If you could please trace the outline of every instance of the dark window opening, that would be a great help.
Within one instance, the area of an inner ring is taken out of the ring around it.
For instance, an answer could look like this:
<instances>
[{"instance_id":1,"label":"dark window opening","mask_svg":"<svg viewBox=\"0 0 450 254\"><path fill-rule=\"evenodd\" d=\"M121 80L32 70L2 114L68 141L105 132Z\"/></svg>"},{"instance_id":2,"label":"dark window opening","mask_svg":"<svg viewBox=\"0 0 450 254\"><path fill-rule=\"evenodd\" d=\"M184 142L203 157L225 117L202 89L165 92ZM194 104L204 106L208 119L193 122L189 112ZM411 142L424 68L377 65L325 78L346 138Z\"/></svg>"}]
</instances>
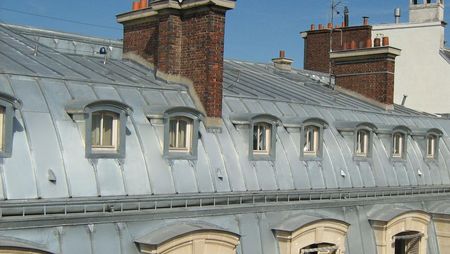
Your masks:
<instances>
[{"instance_id":1,"label":"dark window opening","mask_svg":"<svg viewBox=\"0 0 450 254\"><path fill-rule=\"evenodd\" d=\"M300 252L300 254L334 254L338 253L338 248L336 245L325 243L322 243L318 244L313 244L301 249Z\"/></svg>"},{"instance_id":2,"label":"dark window opening","mask_svg":"<svg viewBox=\"0 0 450 254\"><path fill-rule=\"evenodd\" d=\"M423 235L417 232L404 232L394 236L395 242L395 254L418 254L419 252L420 241L422 236Z\"/></svg>"}]
</instances>

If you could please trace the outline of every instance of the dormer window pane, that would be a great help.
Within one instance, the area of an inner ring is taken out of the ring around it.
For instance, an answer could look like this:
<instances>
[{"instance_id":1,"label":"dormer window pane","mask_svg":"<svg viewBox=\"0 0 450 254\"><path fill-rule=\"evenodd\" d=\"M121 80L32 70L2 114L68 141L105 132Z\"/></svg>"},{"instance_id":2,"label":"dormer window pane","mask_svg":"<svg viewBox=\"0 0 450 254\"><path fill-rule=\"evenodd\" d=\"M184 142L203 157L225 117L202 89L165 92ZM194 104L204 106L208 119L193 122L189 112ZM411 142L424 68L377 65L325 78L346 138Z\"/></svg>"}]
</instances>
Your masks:
<instances>
[{"instance_id":1,"label":"dormer window pane","mask_svg":"<svg viewBox=\"0 0 450 254\"><path fill-rule=\"evenodd\" d=\"M404 135L400 133L395 133L393 136L393 157L397 157L398 158L403 156L403 149L404 139Z\"/></svg>"},{"instance_id":2,"label":"dormer window pane","mask_svg":"<svg viewBox=\"0 0 450 254\"><path fill-rule=\"evenodd\" d=\"M431 135L427 137L427 158L433 158L435 157L435 153L436 141L437 140L436 136L432 135Z\"/></svg>"},{"instance_id":3,"label":"dormer window pane","mask_svg":"<svg viewBox=\"0 0 450 254\"><path fill-rule=\"evenodd\" d=\"M4 151L4 145L5 129L4 125L5 121L5 117L4 115L5 111L4 107L0 107L0 150L3 151Z\"/></svg>"},{"instance_id":4,"label":"dormer window pane","mask_svg":"<svg viewBox=\"0 0 450 254\"><path fill-rule=\"evenodd\" d=\"M318 150L319 142L319 128L314 126L309 126L305 128L305 136L304 153L307 154L316 154Z\"/></svg>"},{"instance_id":5,"label":"dormer window pane","mask_svg":"<svg viewBox=\"0 0 450 254\"><path fill-rule=\"evenodd\" d=\"M255 153L268 154L270 149L269 150L270 144L270 134L271 136L270 130L270 126L267 124L263 123L259 123L254 125L253 134L253 150Z\"/></svg>"},{"instance_id":6,"label":"dormer window pane","mask_svg":"<svg viewBox=\"0 0 450 254\"><path fill-rule=\"evenodd\" d=\"M192 135L192 120L187 118L172 118L169 123L169 150L179 150L184 151L182 150L188 151L190 150Z\"/></svg>"},{"instance_id":7,"label":"dormer window pane","mask_svg":"<svg viewBox=\"0 0 450 254\"><path fill-rule=\"evenodd\" d=\"M361 156L367 156L368 152L369 140L369 132L365 130L359 130L357 133L356 151L356 155Z\"/></svg>"},{"instance_id":8,"label":"dormer window pane","mask_svg":"<svg viewBox=\"0 0 450 254\"><path fill-rule=\"evenodd\" d=\"M108 112L96 112L92 114L92 122L91 137L91 141L93 148L100 149L117 149L118 122L118 118L117 114Z\"/></svg>"}]
</instances>

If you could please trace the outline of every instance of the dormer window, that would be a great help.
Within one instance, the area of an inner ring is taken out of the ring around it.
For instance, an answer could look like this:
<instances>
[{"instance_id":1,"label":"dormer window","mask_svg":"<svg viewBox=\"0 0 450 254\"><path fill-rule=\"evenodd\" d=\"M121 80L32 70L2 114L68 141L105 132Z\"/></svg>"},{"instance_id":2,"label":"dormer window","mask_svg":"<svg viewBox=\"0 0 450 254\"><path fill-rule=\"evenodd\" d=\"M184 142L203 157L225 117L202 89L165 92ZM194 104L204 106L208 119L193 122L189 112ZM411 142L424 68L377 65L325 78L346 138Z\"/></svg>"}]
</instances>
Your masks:
<instances>
[{"instance_id":1,"label":"dormer window","mask_svg":"<svg viewBox=\"0 0 450 254\"><path fill-rule=\"evenodd\" d=\"M204 117L203 113L194 108L182 106L172 107L159 105L155 105L145 109L146 116L155 127L163 127L164 132L163 141L163 154L166 159L175 160L196 160L198 152L199 132L200 123Z\"/></svg>"},{"instance_id":2,"label":"dormer window","mask_svg":"<svg viewBox=\"0 0 450 254\"><path fill-rule=\"evenodd\" d=\"M368 156L369 148L370 132L367 130L358 130L356 134L356 147L355 152L356 156L362 157L366 157Z\"/></svg>"},{"instance_id":3,"label":"dormer window","mask_svg":"<svg viewBox=\"0 0 450 254\"><path fill-rule=\"evenodd\" d=\"M408 135L409 135L413 132L408 127L401 125L397 126L392 129L391 144L391 155L393 160L398 160L403 161L406 159L407 143Z\"/></svg>"},{"instance_id":4,"label":"dormer window","mask_svg":"<svg viewBox=\"0 0 450 254\"><path fill-rule=\"evenodd\" d=\"M11 157L12 153L13 135L14 130L13 128L14 110L20 109L22 105L20 100L8 94L0 92L0 158Z\"/></svg>"},{"instance_id":5,"label":"dormer window","mask_svg":"<svg viewBox=\"0 0 450 254\"><path fill-rule=\"evenodd\" d=\"M105 111L101 111L97 112L93 112L92 115L91 140L93 150L102 151L116 151L120 142L118 138L120 126L118 118L120 117L117 113Z\"/></svg>"},{"instance_id":6,"label":"dormer window","mask_svg":"<svg viewBox=\"0 0 450 254\"><path fill-rule=\"evenodd\" d=\"M66 111L79 126L83 135L85 146L85 153L87 158L121 158L125 157L125 148L126 128L127 116L132 113L132 108L122 102L111 100L99 100L97 101L73 101L68 105L66 105Z\"/></svg>"},{"instance_id":7,"label":"dormer window","mask_svg":"<svg viewBox=\"0 0 450 254\"><path fill-rule=\"evenodd\" d=\"M430 160L435 160L438 158L439 150L439 140L442 135L442 131L438 129L435 128L433 129L428 130L425 136L425 152L424 150L425 156L425 160L432 161Z\"/></svg>"},{"instance_id":8,"label":"dormer window","mask_svg":"<svg viewBox=\"0 0 450 254\"><path fill-rule=\"evenodd\" d=\"M169 120L169 152L175 152L189 153L192 148L192 137L193 121L191 118L183 117L174 117Z\"/></svg>"},{"instance_id":9,"label":"dormer window","mask_svg":"<svg viewBox=\"0 0 450 254\"><path fill-rule=\"evenodd\" d=\"M404 156L405 138L405 134L403 133L397 132L393 134L392 141L393 146L392 144L393 149L392 156L394 158L403 158Z\"/></svg>"},{"instance_id":10,"label":"dormer window","mask_svg":"<svg viewBox=\"0 0 450 254\"><path fill-rule=\"evenodd\" d=\"M328 124L323 120L319 118L308 118L301 120L300 147L300 160L322 160L323 142L323 135L324 129Z\"/></svg>"},{"instance_id":11,"label":"dormer window","mask_svg":"<svg viewBox=\"0 0 450 254\"><path fill-rule=\"evenodd\" d=\"M372 158L372 148L374 133L378 129L376 125L372 123L368 122L346 121L336 121L335 124L336 129L340 132L343 137L350 136L351 134L353 141L353 160L366 161Z\"/></svg>"},{"instance_id":12,"label":"dormer window","mask_svg":"<svg viewBox=\"0 0 450 254\"><path fill-rule=\"evenodd\" d=\"M260 123L256 123L253 128L253 153L256 155L268 155L270 154L271 134L271 126L267 123L262 122Z\"/></svg>"}]
</instances>

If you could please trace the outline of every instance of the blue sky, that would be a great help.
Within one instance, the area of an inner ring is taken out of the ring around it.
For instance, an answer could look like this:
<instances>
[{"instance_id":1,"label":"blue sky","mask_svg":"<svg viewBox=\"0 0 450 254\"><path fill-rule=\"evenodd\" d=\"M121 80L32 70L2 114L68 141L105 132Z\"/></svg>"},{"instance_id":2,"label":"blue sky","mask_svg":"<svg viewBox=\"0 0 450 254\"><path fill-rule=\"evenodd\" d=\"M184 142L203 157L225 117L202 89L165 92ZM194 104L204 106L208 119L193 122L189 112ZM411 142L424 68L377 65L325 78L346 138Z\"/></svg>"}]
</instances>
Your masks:
<instances>
[{"instance_id":1,"label":"blue sky","mask_svg":"<svg viewBox=\"0 0 450 254\"><path fill-rule=\"evenodd\" d=\"M269 62L271 58L276 57L280 49L286 50L287 57L294 59L296 67L301 67L303 62L303 40L300 36L300 32L309 29L310 24L328 23L330 13L329 8L330 0L238 0L236 9L228 12L227 17L225 45L225 58L244 60L256 62ZM43 0L0 0L0 22L19 24L87 35L116 39L122 38L122 26L115 21L115 15L131 10L131 0L90 1L86 0L71 1ZM342 0L342 6L346 5L350 8L351 24L361 24L363 16L370 16L370 23L393 23L393 11L395 7L402 7L402 21L407 21L409 0L380 0L376 1L360 0ZM98 25L92 26L67 22L10 11L11 10L30 13ZM446 7L446 20L450 21L450 11ZM343 17L338 16L334 23L341 23ZM450 34L446 28L446 39L450 41Z\"/></svg>"}]
</instances>

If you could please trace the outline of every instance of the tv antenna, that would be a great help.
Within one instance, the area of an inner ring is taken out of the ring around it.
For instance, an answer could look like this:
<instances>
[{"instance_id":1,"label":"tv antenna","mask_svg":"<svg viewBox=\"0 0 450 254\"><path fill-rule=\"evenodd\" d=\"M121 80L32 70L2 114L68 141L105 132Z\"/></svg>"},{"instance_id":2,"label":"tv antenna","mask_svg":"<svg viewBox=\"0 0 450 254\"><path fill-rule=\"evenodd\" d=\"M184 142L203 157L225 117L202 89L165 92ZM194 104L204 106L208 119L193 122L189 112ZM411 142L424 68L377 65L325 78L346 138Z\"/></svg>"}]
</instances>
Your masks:
<instances>
[{"instance_id":1,"label":"tv antenna","mask_svg":"<svg viewBox=\"0 0 450 254\"><path fill-rule=\"evenodd\" d=\"M330 9L331 13L330 18L330 24L331 24L329 36L329 87L333 89L334 89L334 87L332 81L332 65L331 54L333 50L333 31L335 30L334 25L334 21L335 15L339 15L340 13L341 12L337 9L342 5L343 2L339 0L340 1L334 0L330 0ZM345 7L345 10L348 11L347 7Z\"/></svg>"}]
</instances>

